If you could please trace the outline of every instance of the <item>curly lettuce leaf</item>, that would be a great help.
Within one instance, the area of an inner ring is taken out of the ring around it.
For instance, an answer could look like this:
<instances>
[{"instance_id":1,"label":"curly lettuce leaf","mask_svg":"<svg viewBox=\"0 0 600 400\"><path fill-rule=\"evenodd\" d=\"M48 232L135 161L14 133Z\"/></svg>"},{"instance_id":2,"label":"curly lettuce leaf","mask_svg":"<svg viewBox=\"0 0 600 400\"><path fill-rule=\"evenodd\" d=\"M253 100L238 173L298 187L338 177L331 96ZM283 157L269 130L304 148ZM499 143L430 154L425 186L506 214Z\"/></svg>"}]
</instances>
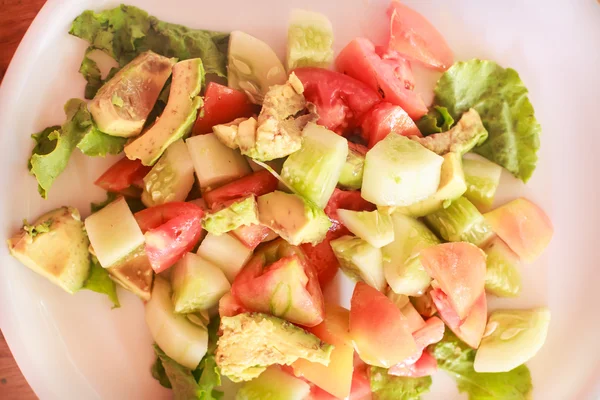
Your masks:
<instances>
[{"instance_id":1,"label":"curly lettuce leaf","mask_svg":"<svg viewBox=\"0 0 600 400\"><path fill-rule=\"evenodd\" d=\"M428 393L433 379L429 376L417 378L394 376L388 374L386 369L377 367L371 367L370 376L370 383L373 400L419 400L423 394Z\"/></svg>"},{"instance_id":2,"label":"curly lettuce leaf","mask_svg":"<svg viewBox=\"0 0 600 400\"><path fill-rule=\"evenodd\" d=\"M462 114L471 108L477 110L485 127L489 134L488 140L473 151L508 169L513 175L525 182L532 176L538 159L537 154L540 144L541 127L535 117L533 107L528 97L528 91L516 71L510 68L503 68L493 61L474 59L469 61L456 63L441 76L435 90L435 105L446 107L453 119L458 120Z\"/></svg>"},{"instance_id":3,"label":"curly lettuce leaf","mask_svg":"<svg viewBox=\"0 0 600 400\"><path fill-rule=\"evenodd\" d=\"M90 272L88 277L84 284L83 289L87 289L102 294L106 294L113 304L113 308L119 308L120 306L116 290L116 284L110 277L108 271L101 266L96 257L92 256L90 264Z\"/></svg>"},{"instance_id":4,"label":"curly lettuce leaf","mask_svg":"<svg viewBox=\"0 0 600 400\"><path fill-rule=\"evenodd\" d=\"M165 375L173 391L173 398L176 400L187 400L198 399L198 390L199 388L195 378L190 369L179 364L168 356L155 344L154 349L157 356L157 363L160 359L160 367L155 364L152 369L153 376L158 379L161 384L165 383Z\"/></svg>"},{"instance_id":5,"label":"curly lettuce leaf","mask_svg":"<svg viewBox=\"0 0 600 400\"><path fill-rule=\"evenodd\" d=\"M192 58L201 58L207 74L214 74L222 77L226 77L227 52L229 37L228 33L215 32L206 30L192 29L179 25L161 21L142 10L133 6L123 5L97 13L90 10L85 11L74 20L70 29L69 33L89 42L91 47L102 51L116 60L121 67L125 65L142 52L150 50L167 57L175 57L181 60ZM93 86L86 74L89 86Z\"/></svg>"},{"instance_id":6,"label":"curly lettuce leaf","mask_svg":"<svg viewBox=\"0 0 600 400\"><path fill-rule=\"evenodd\" d=\"M416 124L423 136L426 136L431 134L444 132L449 130L454 123L454 120L448 111L446 107L435 106L430 109L428 113L419 120Z\"/></svg>"},{"instance_id":7,"label":"curly lettuce leaf","mask_svg":"<svg viewBox=\"0 0 600 400\"><path fill-rule=\"evenodd\" d=\"M457 382L459 390L468 394L470 400L526 400L530 398L533 386L529 370L524 364L508 372L500 373L478 373L474 371L473 365L476 351L461 341L452 333L446 330L443 340L434 345L430 346L433 355L437 360L439 368L448 372Z\"/></svg>"},{"instance_id":8,"label":"curly lettuce leaf","mask_svg":"<svg viewBox=\"0 0 600 400\"><path fill-rule=\"evenodd\" d=\"M79 72L83 75L87 82L85 89L85 99L92 99L103 83L100 70L96 62L88 56L90 53L96 49L90 45L86 50L84 57L80 66Z\"/></svg>"},{"instance_id":9,"label":"curly lettuce leaf","mask_svg":"<svg viewBox=\"0 0 600 400\"><path fill-rule=\"evenodd\" d=\"M112 136L99 131L93 124L88 132L77 145L77 146L81 152L88 156L97 157L97 156L104 157L109 154L116 155L122 152L127 141L127 138Z\"/></svg>"}]
</instances>

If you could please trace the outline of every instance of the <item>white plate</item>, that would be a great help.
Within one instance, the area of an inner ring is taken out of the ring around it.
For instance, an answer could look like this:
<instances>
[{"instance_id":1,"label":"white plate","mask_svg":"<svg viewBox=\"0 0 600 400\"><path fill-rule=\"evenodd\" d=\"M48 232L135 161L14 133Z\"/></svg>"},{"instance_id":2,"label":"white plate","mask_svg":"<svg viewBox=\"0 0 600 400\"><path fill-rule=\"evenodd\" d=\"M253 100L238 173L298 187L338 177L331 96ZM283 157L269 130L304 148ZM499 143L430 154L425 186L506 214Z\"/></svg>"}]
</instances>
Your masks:
<instances>
[{"instance_id":1,"label":"white plate","mask_svg":"<svg viewBox=\"0 0 600 400\"><path fill-rule=\"evenodd\" d=\"M529 89L543 131L539 167L526 188L505 176L501 201L522 193L536 201L551 215L556 231L553 242L540 262L525 267L524 297L503 304L516 307L549 305L553 317L547 344L529 365L534 378L534 398L554 400L592 398L600 378L600 319L597 312L595 291L600 278L597 257L600 194L596 153L600 147L598 131L600 77L600 5L591 0L520 1L434 0L407 2L428 17L446 37L458 59L487 58L517 69ZM41 399L144 399L169 397L169 393L155 382L148 371L153 360L151 340L143 320L142 303L133 296L120 290L122 308L111 311L107 299L89 291L70 296L10 258L5 246L0 246L0 326L18 363L35 392ZM104 195L91 181L115 159L88 159L75 152L68 167L50 191L50 200L44 201L37 195L35 179L27 174L26 164L32 145L29 135L64 119L62 107L69 97L83 97L84 80L77 72L86 43L67 34L71 21L87 7L98 10L117 5L117 1L79 0L50 0L38 15L18 49L0 90L0 126L3 132L0 153L0 188L4 188L0 220L5 240L20 226L22 218L34 218L44 211L68 203L88 214L90 200L101 200ZM259 1L129 0L161 19L200 28L226 30L241 29L266 41L283 55L288 9L298 7L324 12L333 22L337 51L354 36L366 36L379 40L385 36L384 0L321 1ZM426 399L460 399L451 378L441 373L435 376L433 389ZM341 292L347 296L351 289L346 285Z\"/></svg>"}]
</instances>

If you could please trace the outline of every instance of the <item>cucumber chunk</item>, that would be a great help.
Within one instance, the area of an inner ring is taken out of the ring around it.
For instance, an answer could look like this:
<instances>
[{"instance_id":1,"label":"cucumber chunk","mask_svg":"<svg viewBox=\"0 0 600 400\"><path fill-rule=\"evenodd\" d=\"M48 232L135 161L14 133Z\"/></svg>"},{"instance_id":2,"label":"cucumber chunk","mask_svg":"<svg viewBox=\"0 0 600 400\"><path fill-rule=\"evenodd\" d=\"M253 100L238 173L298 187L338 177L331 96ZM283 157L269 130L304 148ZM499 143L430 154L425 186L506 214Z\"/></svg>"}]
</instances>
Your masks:
<instances>
[{"instance_id":1,"label":"cucumber chunk","mask_svg":"<svg viewBox=\"0 0 600 400\"><path fill-rule=\"evenodd\" d=\"M229 234L215 235L209 232L200 245L197 254L221 268L228 280L232 282L251 256L253 251L236 238Z\"/></svg>"},{"instance_id":2,"label":"cucumber chunk","mask_svg":"<svg viewBox=\"0 0 600 400\"><path fill-rule=\"evenodd\" d=\"M372 247L380 248L394 241L394 230L391 216L378 211L354 211L342 209L336 210L341 223L349 229L352 233L368 242Z\"/></svg>"},{"instance_id":3,"label":"cucumber chunk","mask_svg":"<svg viewBox=\"0 0 600 400\"><path fill-rule=\"evenodd\" d=\"M364 240L360 238L349 236L343 236L330 242L331 247L336 257L340 263L340 267L345 274L352 279L358 281L363 281L381 292L385 288L386 282L383 271L382 251L378 248L374 247Z\"/></svg>"}]
</instances>

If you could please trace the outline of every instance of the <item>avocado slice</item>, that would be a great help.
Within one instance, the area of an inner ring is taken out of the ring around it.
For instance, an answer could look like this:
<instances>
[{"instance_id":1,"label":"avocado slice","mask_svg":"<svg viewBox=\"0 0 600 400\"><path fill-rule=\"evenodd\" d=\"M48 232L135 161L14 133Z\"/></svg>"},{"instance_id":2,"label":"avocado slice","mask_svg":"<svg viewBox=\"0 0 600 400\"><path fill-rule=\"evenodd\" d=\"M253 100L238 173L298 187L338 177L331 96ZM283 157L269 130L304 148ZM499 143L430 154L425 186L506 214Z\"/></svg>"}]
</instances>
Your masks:
<instances>
[{"instance_id":1,"label":"avocado slice","mask_svg":"<svg viewBox=\"0 0 600 400\"><path fill-rule=\"evenodd\" d=\"M208 214L202 222L204 229L208 232L216 235L220 235L226 233L244 225L259 224L258 218L257 205L254 195L240 201L237 201L225 208L216 212Z\"/></svg>"},{"instance_id":2,"label":"avocado slice","mask_svg":"<svg viewBox=\"0 0 600 400\"><path fill-rule=\"evenodd\" d=\"M201 59L197 58L179 62L172 67L173 77L168 102L161 116L154 125L143 134L125 147L125 153L129 159L140 159L143 165L153 165L167 148L174 142L188 134L196 118L198 108L202 105L202 99L198 97L204 81L204 71Z\"/></svg>"},{"instance_id":3,"label":"avocado slice","mask_svg":"<svg viewBox=\"0 0 600 400\"><path fill-rule=\"evenodd\" d=\"M146 51L126 65L112 78L102 86L94 98L89 104L89 109L99 129L103 132L113 136L130 137L140 134L148 116L155 104L162 89L170 75L176 59L162 56L150 51Z\"/></svg>"},{"instance_id":4,"label":"avocado slice","mask_svg":"<svg viewBox=\"0 0 600 400\"><path fill-rule=\"evenodd\" d=\"M223 333L217 342L216 361L222 373L234 382L246 381L256 378L272 364L289 365L301 358L328 366L331 354L334 347L321 341L318 337L282 319L264 314L258 313L244 313L235 316L222 318L220 328Z\"/></svg>"},{"instance_id":5,"label":"avocado slice","mask_svg":"<svg viewBox=\"0 0 600 400\"><path fill-rule=\"evenodd\" d=\"M88 276L90 268L90 261L88 249L89 241L84 229L78 210L70 207L62 207L44 214L31 225L25 224L19 232L7 241L10 253L26 266L72 294L81 289Z\"/></svg>"},{"instance_id":6,"label":"avocado slice","mask_svg":"<svg viewBox=\"0 0 600 400\"><path fill-rule=\"evenodd\" d=\"M290 194L279 191L275 191L261 196L257 199L259 217L260 223L270 228L291 244L296 245L303 243L310 243L317 244L324 239L331 224L329 219L323 210L301 197L294 194Z\"/></svg>"},{"instance_id":7,"label":"avocado slice","mask_svg":"<svg viewBox=\"0 0 600 400\"><path fill-rule=\"evenodd\" d=\"M143 249L131 255L124 261L118 265L108 268L107 270L112 279L127 290L133 293L145 301L150 300L154 272L144 250Z\"/></svg>"}]
</instances>

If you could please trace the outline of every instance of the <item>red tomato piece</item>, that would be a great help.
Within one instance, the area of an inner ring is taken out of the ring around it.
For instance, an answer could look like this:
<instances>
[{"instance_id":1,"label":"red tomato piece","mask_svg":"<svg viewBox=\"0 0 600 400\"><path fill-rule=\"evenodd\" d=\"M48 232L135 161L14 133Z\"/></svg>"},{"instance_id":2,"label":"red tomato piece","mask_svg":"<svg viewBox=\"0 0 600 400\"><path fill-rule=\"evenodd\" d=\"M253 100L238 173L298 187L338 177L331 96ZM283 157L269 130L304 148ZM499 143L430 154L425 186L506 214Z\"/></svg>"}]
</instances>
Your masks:
<instances>
[{"instance_id":1,"label":"red tomato piece","mask_svg":"<svg viewBox=\"0 0 600 400\"><path fill-rule=\"evenodd\" d=\"M202 213L190 214L192 213L178 216L169 220L165 223L156 228L148 230L145 234L145 250L153 270L158 273L167 269L173 265L187 253L192 250L199 241L202 231L201 218L202 220Z\"/></svg>"},{"instance_id":2,"label":"red tomato piece","mask_svg":"<svg viewBox=\"0 0 600 400\"><path fill-rule=\"evenodd\" d=\"M408 328L406 319L395 304L383 294L363 282L358 282L354 290L351 303L349 331L360 358L368 364L388 368L401 362L415 353L417 349L415 342Z\"/></svg>"},{"instance_id":3,"label":"red tomato piece","mask_svg":"<svg viewBox=\"0 0 600 400\"><path fill-rule=\"evenodd\" d=\"M204 103L202 108L202 112L196 121L192 131L192 135L197 135L211 133L214 125L222 124L230 122L237 118L252 116L256 110L245 94L237 90L218 84L214 82L210 82L207 86L204 98Z\"/></svg>"},{"instance_id":4,"label":"red tomato piece","mask_svg":"<svg viewBox=\"0 0 600 400\"><path fill-rule=\"evenodd\" d=\"M127 195L126 190L135 184L139 184L139 181L148 174L152 167L142 165L141 160L131 160L125 157L114 164L107 170L95 181L95 185L100 187L109 192L115 192Z\"/></svg>"},{"instance_id":5,"label":"red tomato piece","mask_svg":"<svg viewBox=\"0 0 600 400\"><path fill-rule=\"evenodd\" d=\"M409 64L399 58L394 59L394 53L388 53L378 54L374 44L366 38L357 38L352 41L341 51L336 60L336 67L339 71L365 83L369 87L380 94L384 101L400 106L412 118L416 120L426 114L428 110L422 99L414 90L414 84ZM405 77L399 74L405 74L410 71L409 76Z\"/></svg>"},{"instance_id":6,"label":"red tomato piece","mask_svg":"<svg viewBox=\"0 0 600 400\"><path fill-rule=\"evenodd\" d=\"M361 125L364 139L368 141L368 147L371 148L389 134L393 132L405 136L411 136L413 135L421 137L422 135L414 122L404 110L400 107L387 102L383 102L374 106L365 116Z\"/></svg>"},{"instance_id":7,"label":"red tomato piece","mask_svg":"<svg viewBox=\"0 0 600 400\"><path fill-rule=\"evenodd\" d=\"M324 313L324 300L315 270L305 259L300 248L289 244L283 240L277 240L267 245L254 255L252 259L245 265L233 282L231 292L245 307L253 311L269 313L294 323L310 327L317 325L323 321Z\"/></svg>"},{"instance_id":8,"label":"red tomato piece","mask_svg":"<svg viewBox=\"0 0 600 400\"><path fill-rule=\"evenodd\" d=\"M278 181L268 170L261 170L243 177L218 188L205 192L203 197L209 208L214 209L223 204L246 197L250 195L254 195L258 196L272 192L277 189Z\"/></svg>"},{"instance_id":9,"label":"red tomato piece","mask_svg":"<svg viewBox=\"0 0 600 400\"><path fill-rule=\"evenodd\" d=\"M435 289L431 291L431 296L438 310L439 315L446 324L456 335L460 339L468 345L476 349L479 345L485 329L487 320L487 302L485 292L480 295L467 318L461 321L458 315L451 305L449 300L445 293L439 289Z\"/></svg>"},{"instance_id":10,"label":"red tomato piece","mask_svg":"<svg viewBox=\"0 0 600 400\"><path fill-rule=\"evenodd\" d=\"M160 205L151 207L141 211L137 212L134 216L143 233L151 229L157 228L172 219L184 215L189 215L194 216L200 219L204 216L204 210L197 205L189 202L170 202Z\"/></svg>"},{"instance_id":11,"label":"red tomato piece","mask_svg":"<svg viewBox=\"0 0 600 400\"><path fill-rule=\"evenodd\" d=\"M409 365L405 365L399 364L390 368L388 371L388 374L398 376L412 377L415 378L420 377L429 376L433 374L437 371L437 361L428 351L424 351L421 356L416 362Z\"/></svg>"},{"instance_id":12,"label":"red tomato piece","mask_svg":"<svg viewBox=\"0 0 600 400\"><path fill-rule=\"evenodd\" d=\"M330 230L323 241L316 245L305 243L300 246L305 254L308 263L310 263L316 271L321 288L325 288L334 278L339 268L339 262L331 247L330 242L344 235L344 232Z\"/></svg>"},{"instance_id":13,"label":"red tomato piece","mask_svg":"<svg viewBox=\"0 0 600 400\"><path fill-rule=\"evenodd\" d=\"M241 303L241 302L232 295L230 291L220 299L218 308L220 317L232 317L239 314L244 313L249 311Z\"/></svg>"},{"instance_id":14,"label":"red tomato piece","mask_svg":"<svg viewBox=\"0 0 600 400\"><path fill-rule=\"evenodd\" d=\"M368 150L368 149L366 146L348 141L348 147L358 153L364 156L365 156Z\"/></svg>"},{"instance_id":15,"label":"red tomato piece","mask_svg":"<svg viewBox=\"0 0 600 400\"><path fill-rule=\"evenodd\" d=\"M372 211L376 209L376 206L362 198L360 191L345 191L336 188L329 200L324 210L332 222L333 224L331 230L337 230L343 227L337 215L337 211L339 208L356 211Z\"/></svg>"},{"instance_id":16,"label":"red tomato piece","mask_svg":"<svg viewBox=\"0 0 600 400\"><path fill-rule=\"evenodd\" d=\"M528 263L534 262L542 253L551 241L553 234L553 225L546 213L538 206L532 202L524 198L518 198L486 214L485 217L495 233L521 258Z\"/></svg>"},{"instance_id":17,"label":"red tomato piece","mask_svg":"<svg viewBox=\"0 0 600 400\"><path fill-rule=\"evenodd\" d=\"M390 18L390 36L389 47L410 58L410 59L418 61L424 65L443 71L448 69L453 63L454 57L452 52L444 38L440 33L424 16L397 0L393 0L390 5L388 11Z\"/></svg>"},{"instance_id":18,"label":"red tomato piece","mask_svg":"<svg viewBox=\"0 0 600 400\"><path fill-rule=\"evenodd\" d=\"M486 255L481 249L472 244L463 242L441 244L421 250L420 255L421 262L426 272L439 283L439 287L447 296L453 308L457 313L461 321L469 314L473 306L484 291L486 268Z\"/></svg>"},{"instance_id":19,"label":"red tomato piece","mask_svg":"<svg viewBox=\"0 0 600 400\"><path fill-rule=\"evenodd\" d=\"M334 71L318 68L307 67L295 69L294 72L304 85L304 93L306 100L314 104L320 117L317 123L337 132L342 132L349 128L358 126L361 116L381 100L377 92L363 83L349 76Z\"/></svg>"},{"instance_id":20,"label":"red tomato piece","mask_svg":"<svg viewBox=\"0 0 600 400\"><path fill-rule=\"evenodd\" d=\"M368 374L368 367L365 363L358 364L360 365L355 365L352 382L351 393L348 400L372 400L372 394L370 384L370 380Z\"/></svg>"},{"instance_id":21,"label":"red tomato piece","mask_svg":"<svg viewBox=\"0 0 600 400\"><path fill-rule=\"evenodd\" d=\"M245 225L238 228L232 231L233 235L237 237L245 246L251 249L255 248L269 235L271 231L268 227L261 225L255 224L250 225Z\"/></svg>"},{"instance_id":22,"label":"red tomato piece","mask_svg":"<svg viewBox=\"0 0 600 400\"><path fill-rule=\"evenodd\" d=\"M400 370L407 367L411 366L421 358L425 349L430 345L439 342L443 337L445 329L444 323L438 317L431 317L426 321L424 326L412 333L417 349L415 353L400 363L393 367Z\"/></svg>"}]
</instances>

